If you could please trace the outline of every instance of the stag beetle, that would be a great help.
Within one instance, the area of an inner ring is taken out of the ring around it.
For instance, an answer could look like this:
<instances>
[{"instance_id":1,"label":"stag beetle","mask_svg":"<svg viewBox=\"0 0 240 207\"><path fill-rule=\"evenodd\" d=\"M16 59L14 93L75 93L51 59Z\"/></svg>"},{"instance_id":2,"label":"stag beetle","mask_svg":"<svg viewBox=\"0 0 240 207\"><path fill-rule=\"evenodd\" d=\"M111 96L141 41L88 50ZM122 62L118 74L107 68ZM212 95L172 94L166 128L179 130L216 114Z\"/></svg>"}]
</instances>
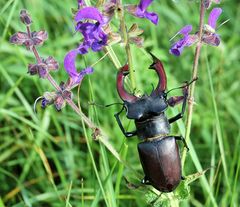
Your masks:
<instances>
[{"instance_id":1,"label":"stag beetle","mask_svg":"<svg viewBox=\"0 0 240 207\"><path fill-rule=\"evenodd\" d=\"M170 131L170 124L182 118L184 114L186 106L188 94L188 87L195 79L179 88L182 88L183 94L182 96L174 96L167 99L167 91L166 93L167 79L163 66L160 60L150 53L152 57L153 61L149 68L155 70L159 78L158 84L155 90L154 89L150 95L143 95L141 98L127 92L124 87L124 79L129 73L128 66L127 64L120 69L117 75L117 90L120 97L123 101L123 106L122 110L114 115L121 130L126 137L131 137L136 135L143 141L138 144L138 150L140 159L145 175L145 176L141 183L151 185L160 191L165 192L171 192L176 188L183 177L181 175L181 163L178 146L175 140L181 140L186 148L188 149L185 139L181 136L177 136L169 135ZM128 132L124 129L119 116L124 109L126 110L126 115L128 119L133 119L135 122L136 130L132 132ZM181 113L169 119L166 117L165 112L169 106L173 107L178 103L182 103Z\"/></svg>"}]
</instances>

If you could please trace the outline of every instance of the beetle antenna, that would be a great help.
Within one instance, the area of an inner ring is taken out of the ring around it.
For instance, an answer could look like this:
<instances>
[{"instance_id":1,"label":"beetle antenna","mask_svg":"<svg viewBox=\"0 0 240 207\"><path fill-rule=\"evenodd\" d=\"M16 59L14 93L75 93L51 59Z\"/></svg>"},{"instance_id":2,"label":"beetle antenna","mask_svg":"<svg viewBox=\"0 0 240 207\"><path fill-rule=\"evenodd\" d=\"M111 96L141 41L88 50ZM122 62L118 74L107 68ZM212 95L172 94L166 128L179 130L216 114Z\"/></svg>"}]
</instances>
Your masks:
<instances>
[{"instance_id":1,"label":"beetle antenna","mask_svg":"<svg viewBox=\"0 0 240 207\"><path fill-rule=\"evenodd\" d=\"M106 105L105 106L105 107L109 107L115 105L125 105L122 103L120 103L116 102L118 103L114 103Z\"/></svg>"},{"instance_id":2,"label":"beetle antenna","mask_svg":"<svg viewBox=\"0 0 240 207\"><path fill-rule=\"evenodd\" d=\"M33 108L35 114L36 112L37 114L36 107L36 106L39 100L43 99L43 96L41 96L39 97L35 100Z\"/></svg>"},{"instance_id":3,"label":"beetle antenna","mask_svg":"<svg viewBox=\"0 0 240 207\"><path fill-rule=\"evenodd\" d=\"M193 78L190 82L186 82L186 84L175 88L171 89L165 93L167 94L172 91L175 90L183 88L190 85L199 78L197 77Z\"/></svg>"},{"instance_id":4,"label":"beetle antenna","mask_svg":"<svg viewBox=\"0 0 240 207\"><path fill-rule=\"evenodd\" d=\"M93 105L104 108L107 107L109 107L115 105L125 105L122 103L118 103L118 102L105 105L94 103L96 102L90 102L87 104L92 105Z\"/></svg>"},{"instance_id":5,"label":"beetle antenna","mask_svg":"<svg viewBox=\"0 0 240 207\"><path fill-rule=\"evenodd\" d=\"M183 88L182 86L174 88L173 88L166 92L166 94L170 93L171 91Z\"/></svg>"}]
</instances>

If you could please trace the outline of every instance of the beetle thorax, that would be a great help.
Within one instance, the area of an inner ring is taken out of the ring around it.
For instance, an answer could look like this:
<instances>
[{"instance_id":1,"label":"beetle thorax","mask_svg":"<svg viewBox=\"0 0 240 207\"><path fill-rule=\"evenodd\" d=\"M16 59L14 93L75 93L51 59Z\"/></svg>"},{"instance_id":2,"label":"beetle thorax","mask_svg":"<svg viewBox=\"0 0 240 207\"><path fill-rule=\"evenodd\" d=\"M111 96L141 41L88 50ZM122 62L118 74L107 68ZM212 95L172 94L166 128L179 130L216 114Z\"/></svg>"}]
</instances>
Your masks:
<instances>
[{"instance_id":1,"label":"beetle thorax","mask_svg":"<svg viewBox=\"0 0 240 207\"><path fill-rule=\"evenodd\" d=\"M137 128L137 134L140 139L153 139L161 137L163 137L169 134L170 130L170 125L164 113L159 114L161 115L151 117L144 120L138 121L140 120L135 120L136 130Z\"/></svg>"},{"instance_id":2,"label":"beetle thorax","mask_svg":"<svg viewBox=\"0 0 240 207\"><path fill-rule=\"evenodd\" d=\"M145 120L154 116L157 116L164 112L168 106L166 99L163 92L163 94L157 94L159 95L153 94L152 94L149 96L145 95L142 97L133 102L126 102L124 103L127 110L127 118L136 120L141 121Z\"/></svg>"}]
</instances>

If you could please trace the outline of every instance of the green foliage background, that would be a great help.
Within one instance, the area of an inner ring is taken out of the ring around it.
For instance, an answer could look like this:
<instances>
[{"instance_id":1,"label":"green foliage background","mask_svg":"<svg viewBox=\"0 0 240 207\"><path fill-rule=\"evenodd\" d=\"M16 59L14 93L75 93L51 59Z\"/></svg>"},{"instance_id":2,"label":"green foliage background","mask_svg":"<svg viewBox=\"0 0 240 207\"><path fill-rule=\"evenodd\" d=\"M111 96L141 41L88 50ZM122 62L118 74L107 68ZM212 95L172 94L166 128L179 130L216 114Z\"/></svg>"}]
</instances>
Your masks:
<instances>
[{"instance_id":1,"label":"green foliage background","mask_svg":"<svg viewBox=\"0 0 240 207\"><path fill-rule=\"evenodd\" d=\"M40 0L0 0L0 154L0 207L7 206L21 207L26 206L132 206L146 207L146 188L128 189L124 176L133 183L140 185L139 180L143 175L137 152L137 139L126 140L115 122L113 114L121 109L118 105L107 108L88 106L89 101L104 105L120 101L115 88L115 82L117 70L108 56L96 65L94 74L86 77L82 83L80 94L82 110L107 132L109 139L104 143L92 140L91 131L85 130L80 118L68 106L61 112L56 112L52 106L44 110L38 109L38 114L34 113L32 107L35 99L46 91L53 90L49 83L36 77L30 77L27 73L27 65L34 61L33 55L22 47L11 45L8 41L10 36L17 31L24 31L24 25L19 22L19 10L25 7L32 16L34 30L44 29L48 31L49 39L39 51L44 58L52 54L60 63L60 71L53 74L58 82L67 80L67 75L63 68L63 59L68 50L76 47L81 38L80 34L73 35L74 27L72 20L71 8L76 8L76 1ZM218 48L203 46L199 66L199 75L195 95L195 104L191 136L190 148L185 165L184 172L185 176L210 168L207 172L198 179L190 184L190 194L187 200L180 202L179 206L239 206L240 200L239 174L240 164L240 98L239 94L240 34L240 4L238 0L223 0L220 6L224 9L219 21L231 20L219 28L218 32L223 40ZM168 89L172 88L191 78L191 70L193 61L194 47L185 49L181 57L177 58L168 53L170 45L169 39L184 25L191 24L197 31L199 1L155 1L151 9L158 13L160 18L159 25L155 26L146 20L139 19L126 15L128 26L135 22L145 30L144 34L145 40L144 48L152 52L163 61L168 78ZM151 62L145 50L132 46L133 59L138 90L148 93L152 90L151 82L156 85L157 81L155 74L146 69ZM84 59L79 57L77 65L81 68L94 63L103 56L104 52L95 53L91 52ZM114 51L122 66L126 62L126 55L122 46L113 46ZM174 134L184 134L184 125L185 119L176 122L172 130ZM131 129L134 125L122 116L123 122ZM178 113L179 108L168 110L168 116ZM116 158L115 151L119 153L125 162L119 162ZM117 20L112 24L117 27ZM111 146L108 150L105 145ZM77 94L74 101L77 102Z\"/></svg>"}]
</instances>

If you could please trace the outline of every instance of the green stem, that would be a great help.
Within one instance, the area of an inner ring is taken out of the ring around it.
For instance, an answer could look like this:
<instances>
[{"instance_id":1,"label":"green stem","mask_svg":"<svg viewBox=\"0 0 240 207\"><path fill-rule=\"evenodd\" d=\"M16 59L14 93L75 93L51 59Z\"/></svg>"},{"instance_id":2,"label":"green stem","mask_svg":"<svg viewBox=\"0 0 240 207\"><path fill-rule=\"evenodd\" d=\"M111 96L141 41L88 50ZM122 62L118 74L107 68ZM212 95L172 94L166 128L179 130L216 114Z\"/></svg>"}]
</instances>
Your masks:
<instances>
[{"instance_id":1,"label":"green stem","mask_svg":"<svg viewBox=\"0 0 240 207\"><path fill-rule=\"evenodd\" d=\"M199 41L196 48L195 53L193 66L192 73L192 79L197 78L198 70L198 66L201 48L202 46L202 37L204 22L204 18L205 10L203 2L203 0L201 0L200 4L200 11L199 26L199 30L198 35ZM190 88L190 92L188 109L187 118L186 128L185 135L186 142L189 142L190 138L191 127L193 112L194 96L195 86L196 82L193 82ZM188 149L184 148L182 156L182 167L184 170L184 165L186 157L187 150Z\"/></svg>"},{"instance_id":2,"label":"green stem","mask_svg":"<svg viewBox=\"0 0 240 207\"><path fill-rule=\"evenodd\" d=\"M121 34L122 32L123 43L124 43L127 56L128 63L130 75L131 86L133 90L136 88L135 78L134 74L133 63L131 52L131 50L129 42L127 29L124 18L124 8L123 10L122 5L120 2L119 9L120 26Z\"/></svg>"}]
</instances>

